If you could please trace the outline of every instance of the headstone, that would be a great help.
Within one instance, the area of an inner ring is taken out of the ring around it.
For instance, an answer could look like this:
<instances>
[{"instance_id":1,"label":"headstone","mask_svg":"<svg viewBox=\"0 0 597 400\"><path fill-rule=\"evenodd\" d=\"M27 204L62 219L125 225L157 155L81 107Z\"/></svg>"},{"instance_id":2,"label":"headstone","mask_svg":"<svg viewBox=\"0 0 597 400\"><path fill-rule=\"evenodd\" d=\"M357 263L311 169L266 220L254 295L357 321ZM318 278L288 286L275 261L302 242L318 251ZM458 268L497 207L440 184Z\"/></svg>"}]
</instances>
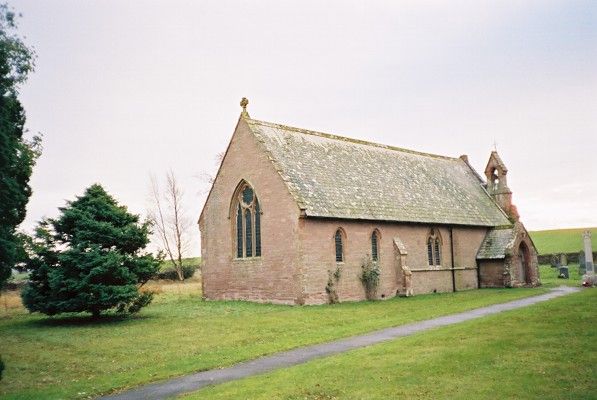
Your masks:
<instances>
[{"instance_id":1,"label":"headstone","mask_svg":"<svg viewBox=\"0 0 597 400\"><path fill-rule=\"evenodd\" d=\"M561 266L559 269L559 273L558 278L565 279L569 279L569 270L567 266Z\"/></svg>"},{"instance_id":2,"label":"headstone","mask_svg":"<svg viewBox=\"0 0 597 400\"><path fill-rule=\"evenodd\" d=\"M591 232L587 230L583 233L584 245L585 261L586 275L593 275L594 273L593 256L592 249L591 236Z\"/></svg>"},{"instance_id":3,"label":"headstone","mask_svg":"<svg viewBox=\"0 0 597 400\"><path fill-rule=\"evenodd\" d=\"M564 253L563 252L560 256L560 266L567 266L568 264L567 255Z\"/></svg>"},{"instance_id":4,"label":"headstone","mask_svg":"<svg viewBox=\"0 0 597 400\"><path fill-rule=\"evenodd\" d=\"M560 257L554 254L553 253L550 260L552 269L553 268L559 268L560 264Z\"/></svg>"},{"instance_id":5,"label":"headstone","mask_svg":"<svg viewBox=\"0 0 597 400\"><path fill-rule=\"evenodd\" d=\"M585 254L583 250L582 249L579 253L579 275L581 276L585 274L586 272L586 267Z\"/></svg>"}]
</instances>

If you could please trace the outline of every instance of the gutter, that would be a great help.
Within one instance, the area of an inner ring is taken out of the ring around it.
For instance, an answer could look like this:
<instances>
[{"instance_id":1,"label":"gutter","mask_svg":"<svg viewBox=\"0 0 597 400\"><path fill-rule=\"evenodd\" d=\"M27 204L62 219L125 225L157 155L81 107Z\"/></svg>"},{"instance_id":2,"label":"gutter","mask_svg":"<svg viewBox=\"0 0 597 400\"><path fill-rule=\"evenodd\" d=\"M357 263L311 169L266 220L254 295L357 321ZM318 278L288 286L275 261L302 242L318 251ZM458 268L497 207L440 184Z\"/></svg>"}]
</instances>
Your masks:
<instances>
[{"instance_id":1,"label":"gutter","mask_svg":"<svg viewBox=\"0 0 597 400\"><path fill-rule=\"evenodd\" d=\"M451 270L452 280L453 292L456 292L455 273L454 253L453 238L453 227L449 227L450 238L450 242L451 262Z\"/></svg>"}]
</instances>

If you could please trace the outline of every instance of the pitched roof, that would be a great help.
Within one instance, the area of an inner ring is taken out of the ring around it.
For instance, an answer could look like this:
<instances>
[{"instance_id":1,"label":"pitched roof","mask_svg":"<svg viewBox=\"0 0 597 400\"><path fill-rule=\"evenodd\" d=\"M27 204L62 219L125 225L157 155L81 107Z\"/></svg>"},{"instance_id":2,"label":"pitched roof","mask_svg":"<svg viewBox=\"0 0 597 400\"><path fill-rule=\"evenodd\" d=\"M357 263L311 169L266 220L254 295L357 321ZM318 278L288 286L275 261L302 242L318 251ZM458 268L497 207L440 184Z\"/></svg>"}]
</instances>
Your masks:
<instances>
[{"instance_id":1,"label":"pitched roof","mask_svg":"<svg viewBox=\"0 0 597 400\"><path fill-rule=\"evenodd\" d=\"M264 145L268 155L306 216L337 218L483 226L510 225L508 218L486 192L478 176L467 163L460 159L429 154L266 122L245 118L255 137Z\"/></svg>"},{"instance_id":2,"label":"pitched roof","mask_svg":"<svg viewBox=\"0 0 597 400\"><path fill-rule=\"evenodd\" d=\"M503 228L501 229L493 229L488 231L477 253L477 259L504 259L507 251L512 247L516 237L516 233L514 228Z\"/></svg>"}]
</instances>

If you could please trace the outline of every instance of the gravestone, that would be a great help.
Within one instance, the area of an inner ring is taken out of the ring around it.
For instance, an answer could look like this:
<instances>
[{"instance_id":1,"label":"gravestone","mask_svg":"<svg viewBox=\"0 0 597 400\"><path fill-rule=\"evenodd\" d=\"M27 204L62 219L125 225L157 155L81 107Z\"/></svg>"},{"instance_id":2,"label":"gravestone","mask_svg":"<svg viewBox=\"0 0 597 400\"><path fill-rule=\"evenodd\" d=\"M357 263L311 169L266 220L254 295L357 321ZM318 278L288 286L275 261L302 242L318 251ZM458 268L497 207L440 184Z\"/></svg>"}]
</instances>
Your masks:
<instances>
[{"instance_id":1,"label":"gravestone","mask_svg":"<svg viewBox=\"0 0 597 400\"><path fill-rule=\"evenodd\" d=\"M567 266L568 264L567 255L564 253L563 252L560 256L560 267Z\"/></svg>"},{"instance_id":2,"label":"gravestone","mask_svg":"<svg viewBox=\"0 0 597 400\"><path fill-rule=\"evenodd\" d=\"M594 274L593 256L592 249L591 236L591 232L587 230L583 233L584 244L585 262L586 274L590 276Z\"/></svg>"},{"instance_id":3,"label":"gravestone","mask_svg":"<svg viewBox=\"0 0 597 400\"><path fill-rule=\"evenodd\" d=\"M558 278L565 279L569 279L569 270L567 266L561 266L559 269L559 273Z\"/></svg>"},{"instance_id":4,"label":"gravestone","mask_svg":"<svg viewBox=\"0 0 597 400\"><path fill-rule=\"evenodd\" d=\"M579 275L581 276L585 274L586 272L586 267L585 254L583 250L582 249L579 253Z\"/></svg>"},{"instance_id":5,"label":"gravestone","mask_svg":"<svg viewBox=\"0 0 597 400\"><path fill-rule=\"evenodd\" d=\"M559 268L560 264L560 257L556 256L558 255L553 254L550 259L551 267L554 268Z\"/></svg>"}]
</instances>

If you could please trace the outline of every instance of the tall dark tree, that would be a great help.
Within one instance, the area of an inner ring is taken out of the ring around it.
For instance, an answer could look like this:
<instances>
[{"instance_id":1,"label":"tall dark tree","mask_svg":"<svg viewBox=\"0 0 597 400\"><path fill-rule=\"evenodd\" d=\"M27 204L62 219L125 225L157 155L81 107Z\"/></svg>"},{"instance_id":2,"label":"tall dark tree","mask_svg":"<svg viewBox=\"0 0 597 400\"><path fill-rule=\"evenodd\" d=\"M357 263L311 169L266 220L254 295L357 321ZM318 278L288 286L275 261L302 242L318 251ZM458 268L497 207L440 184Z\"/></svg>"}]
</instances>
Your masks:
<instances>
[{"instance_id":1,"label":"tall dark tree","mask_svg":"<svg viewBox=\"0 0 597 400\"><path fill-rule=\"evenodd\" d=\"M10 276L11 269L16 263L19 256L22 241L16 235L16 228L24 220L26 212L26 205L31 194L29 182L33 166L40 152L40 137L34 137L30 142L24 138L25 113L21 104L18 99L18 87L26 80L27 76L33 69L34 54L32 50L26 46L16 31L15 14L4 3L0 8L0 288Z\"/></svg>"},{"instance_id":2,"label":"tall dark tree","mask_svg":"<svg viewBox=\"0 0 597 400\"><path fill-rule=\"evenodd\" d=\"M22 292L23 303L31 311L52 315L68 312L89 312L97 317L104 310L114 309L120 312L136 312L151 301L151 294L139 292L140 286L155 275L159 268L159 261L150 254L143 251L149 242L150 222L139 222L139 216L131 214L99 185L94 183L84 194L60 209L60 216L56 219L47 219L39 223L30 251L32 255L27 263L27 268L30 272L29 282Z\"/></svg>"}]
</instances>

